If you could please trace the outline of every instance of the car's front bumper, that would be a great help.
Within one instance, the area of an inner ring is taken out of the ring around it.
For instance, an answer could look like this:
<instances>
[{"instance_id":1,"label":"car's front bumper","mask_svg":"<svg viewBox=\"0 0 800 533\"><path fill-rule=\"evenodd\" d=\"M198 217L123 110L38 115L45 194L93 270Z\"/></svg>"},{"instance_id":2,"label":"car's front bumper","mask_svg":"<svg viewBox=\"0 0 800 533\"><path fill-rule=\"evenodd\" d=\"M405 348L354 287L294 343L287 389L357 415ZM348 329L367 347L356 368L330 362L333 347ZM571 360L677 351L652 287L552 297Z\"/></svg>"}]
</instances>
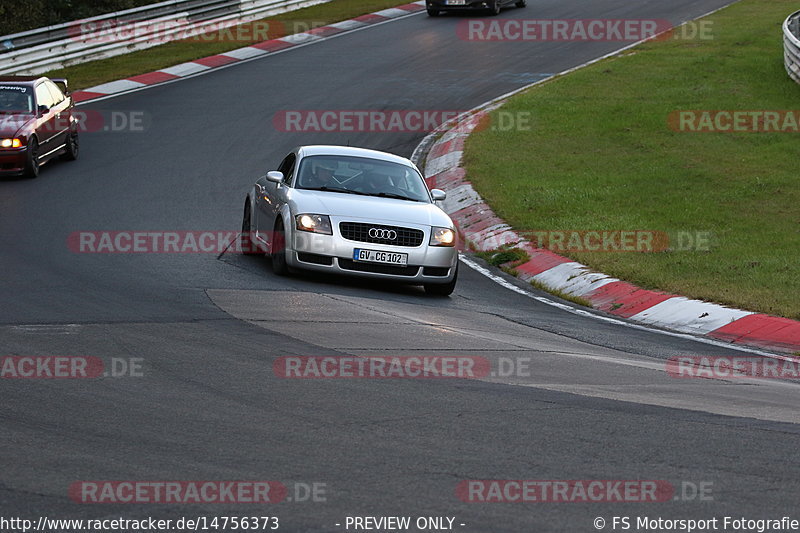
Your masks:
<instances>
[{"instance_id":1,"label":"car's front bumper","mask_svg":"<svg viewBox=\"0 0 800 533\"><path fill-rule=\"evenodd\" d=\"M428 0L425 6L429 9L433 9L443 11L455 11L486 10L490 9L491 2L487 0L466 0L465 5L457 5L449 4L444 0Z\"/></svg>"},{"instance_id":2,"label":"car's front bumper","mask_svg":"<svg viewBox=\"0 0 800 533\"><path fill-rule=\"evenodd\" d=\"M24 172L27 160L27 147L23 147L16 149L0 149L0 175L18 175Z\"/></svg>"},{"instance_id":3,"label":"car's front bumper","mask_svg":"<svg viewBox=\"0 0 800 533\"><path fill-rule=\"evenodd\" d=\"M401 226L421 230L424 234L422 245L416 247L396 246L344 239L339 230L339 219L332 217L333 235L324 235L294 230L288 242L287 259L288 265L294 268L362 277L391 280L411 284L424 284L447 283L452 281L458 259L456 247L432 246L428 245L431 228L427 226L405 224ZM407 266L403 267L376 263L357 262L353 260L354 249L365 249L408 254ZM386 225L385 220L372 223ZM348 216L347 221L358 220Z\"/></svg>"}]
</instances>

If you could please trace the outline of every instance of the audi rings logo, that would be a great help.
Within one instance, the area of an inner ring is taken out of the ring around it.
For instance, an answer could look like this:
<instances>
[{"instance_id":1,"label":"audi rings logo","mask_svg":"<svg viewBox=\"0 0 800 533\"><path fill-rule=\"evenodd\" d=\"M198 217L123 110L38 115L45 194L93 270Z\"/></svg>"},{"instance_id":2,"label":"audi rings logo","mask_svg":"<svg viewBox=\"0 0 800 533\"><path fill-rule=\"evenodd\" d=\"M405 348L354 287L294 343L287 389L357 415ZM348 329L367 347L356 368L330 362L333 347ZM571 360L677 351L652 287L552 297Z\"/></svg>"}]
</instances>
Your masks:
<instances>
[{"instance_id":1,"label":"audi rings logo","mask_svg":"<svg viewBox=\"0 0 800 533\"><path fill-rule=\"evenodd\" d=\"M370 228L368 232L369 237L375 239L392 240L396 240L397 236L397 232L393 230L389 229L375 228Z\"/></svg>"}]
</instances>

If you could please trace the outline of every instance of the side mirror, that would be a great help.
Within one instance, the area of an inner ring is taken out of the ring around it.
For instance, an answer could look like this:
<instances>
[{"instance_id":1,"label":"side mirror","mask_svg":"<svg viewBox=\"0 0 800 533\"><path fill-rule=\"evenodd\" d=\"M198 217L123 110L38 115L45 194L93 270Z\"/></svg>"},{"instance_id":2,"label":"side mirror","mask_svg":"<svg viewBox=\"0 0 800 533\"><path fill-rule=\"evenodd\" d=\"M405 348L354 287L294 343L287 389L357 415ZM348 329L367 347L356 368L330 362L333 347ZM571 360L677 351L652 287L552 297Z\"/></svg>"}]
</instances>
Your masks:
<instances>
[{"instance_id":1,"label":"side mirror","mask_svg":"<svg viewBox=\"0 0 800 533\"><path fill-rule=\"evenodd\" d=\"M446 192L440 189L432 189L431 192L432 199L435 201L441 201L446 199Z\"/></svg>"},{"instance_id":2,"label":"side mirror","mask_svg":"<svg viewBox=\"0 0 800 533\"><path fill-rule=\"evenodd\" d=\"M52 79L53 83L61 90L64 95L68 95L69 93L68 84L66 79Z\"/></svg>"},{"instance_id":3,"label":"side mirror","mask_svg":"<svg viewBox=\"0 0 800 533\"><path fill-rule=\"evenodd\" d=\"M266 176L266 179L271 182L279 184L283 182L284 178L284 176L282 172L278 171L269 171Z\"/></svg>"},{"instance_id":4,"label":"side mirror","mask_svg":"<svg viewBox=\"0 0 800 533\"><path fill-rule=\"evenodd\" d=\"M39 105L38 108L38 112L40 115L44 115L45 114L49 111L49 107L45 105Z\"/></svg>"}]
</instances>

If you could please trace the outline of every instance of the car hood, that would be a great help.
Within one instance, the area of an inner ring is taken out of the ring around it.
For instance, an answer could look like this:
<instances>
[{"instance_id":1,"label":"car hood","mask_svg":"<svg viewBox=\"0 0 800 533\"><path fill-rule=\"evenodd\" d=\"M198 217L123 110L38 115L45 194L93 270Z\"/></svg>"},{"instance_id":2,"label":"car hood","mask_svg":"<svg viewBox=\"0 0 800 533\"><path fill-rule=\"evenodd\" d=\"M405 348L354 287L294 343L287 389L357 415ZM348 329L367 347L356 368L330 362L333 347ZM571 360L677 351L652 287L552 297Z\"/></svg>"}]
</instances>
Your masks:
<instances>
[{"instance_id":1,"label":"car hood","mask_svg":"<svg viewBox=\"0 0 800 533\"><path fill-rule=\"evenodd\" d=\"M16 134L30 123L35 120L35 116L31 114L0 114L0 136L5 138L15 136Z\"/></svg>"},{"instance_id":2,"label":"car hood","mask_svg":"<svg viewBox=\"0 0 800 533\"><path fill-rule=\"evenodd\" d=\"M362 196L331 192L298 190L293 191L292 198L297 214L306 213L325 214L338 217L345 217L355 220L383 221L389 222L436 226L453 226L450 218L437 206L431 203L426 203L369 196Z\"/></svg>"}]
</instances>

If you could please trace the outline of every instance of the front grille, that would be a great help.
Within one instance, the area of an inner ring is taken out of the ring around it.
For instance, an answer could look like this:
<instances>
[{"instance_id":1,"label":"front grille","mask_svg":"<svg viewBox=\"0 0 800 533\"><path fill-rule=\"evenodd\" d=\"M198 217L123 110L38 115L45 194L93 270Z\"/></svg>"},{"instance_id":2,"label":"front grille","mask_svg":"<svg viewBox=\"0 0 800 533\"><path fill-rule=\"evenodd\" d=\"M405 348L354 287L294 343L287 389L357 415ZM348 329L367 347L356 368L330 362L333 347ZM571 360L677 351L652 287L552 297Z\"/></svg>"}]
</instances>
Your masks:
<instances>
[{"instance_id":1,"label":"front grille","mask_svg":"<svg viewBox=\"0 0 800 533\"><path fill-rule=\"evenodd\" d=\"M377 244L410 247L417 247L422 244L424 237L424 232L418 229L352 222L340 222L339 229L342 237L348 240ZM376 236L370 236L370 230L374 230L379 234ZM395 239L390 238L396 235Z\"/></svg>"},{"instance_id":2,"label":"front grille","mask_svg":"<svg viewBox=\"0 0 800 533\"><path fill-rule=\"evenodd\" d=\"M341 268L346 270L384 274L414 277L419 271L420 266L399 266L357 262L350 259L339 258L338 263Z\"/></svg>"}]
</instances>

